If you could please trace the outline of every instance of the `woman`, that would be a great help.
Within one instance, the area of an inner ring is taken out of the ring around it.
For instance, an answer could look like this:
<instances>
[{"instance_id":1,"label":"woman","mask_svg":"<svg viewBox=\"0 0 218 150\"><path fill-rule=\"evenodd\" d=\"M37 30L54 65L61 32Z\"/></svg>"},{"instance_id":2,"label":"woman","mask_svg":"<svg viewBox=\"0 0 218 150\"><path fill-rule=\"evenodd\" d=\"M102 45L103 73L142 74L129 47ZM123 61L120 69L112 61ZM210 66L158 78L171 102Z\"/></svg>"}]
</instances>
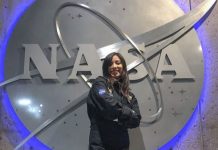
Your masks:
<instances>
[{"instance_id":1,"label":"woman","mask_svg":"<svg viewBox=\"0 0 218 150\"><path fill-rule=\"evenodd\" d=\"M89 150L129 150L129 141L128 128L135 128L139 126L141 117L137 101L133 93L130 92L129 84L129 80L128 76L126 63L124 59L121 54L115 52L108 55L105 59L102 67L103 73L103 77L98 77L94 82L90 90L87 102L88 115L91 123L91 127L89 139Z\"/></svg>"}]
</instances>

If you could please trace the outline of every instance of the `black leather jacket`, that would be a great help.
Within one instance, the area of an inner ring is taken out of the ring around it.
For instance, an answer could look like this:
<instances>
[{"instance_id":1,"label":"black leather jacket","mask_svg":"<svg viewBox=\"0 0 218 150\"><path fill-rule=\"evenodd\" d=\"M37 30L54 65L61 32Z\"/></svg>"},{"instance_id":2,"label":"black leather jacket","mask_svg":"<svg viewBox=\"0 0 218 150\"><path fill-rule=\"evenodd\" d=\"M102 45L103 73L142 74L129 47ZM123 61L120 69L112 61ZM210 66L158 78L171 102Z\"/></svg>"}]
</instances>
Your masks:
<instances>
[{"instance_id":1,"label":"black leather jacket","mask_svg":"<svg viewBox=\"0 0 218 150\"><path fill-rule=\"evenodd\" d=\"M98 77L93 84L90 90L89 95L87 101L87 105L88 115L91 123L91 127L89 141L89 150L120 150L124 148L129 148L129 141L128 128L135 128L139 126L141 117L139 109L137 100L134 95L130 93L131 100L129 102L119 91L119 86L113 86L110 90L109 85L106 78L102 77Z\"/></svg>"}]
</instances>

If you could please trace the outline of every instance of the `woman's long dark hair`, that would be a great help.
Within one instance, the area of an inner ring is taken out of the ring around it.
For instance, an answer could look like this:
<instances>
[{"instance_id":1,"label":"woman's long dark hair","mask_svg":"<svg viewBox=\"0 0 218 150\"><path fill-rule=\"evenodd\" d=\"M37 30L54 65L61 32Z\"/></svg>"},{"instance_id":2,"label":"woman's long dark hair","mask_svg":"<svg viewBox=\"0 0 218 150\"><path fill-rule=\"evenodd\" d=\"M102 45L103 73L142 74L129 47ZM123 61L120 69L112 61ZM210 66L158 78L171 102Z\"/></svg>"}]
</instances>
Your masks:
<instances>
[{"instance_id":1,"label":"woman's long dark hair","mask_svg":"<svg viewBox=\"0 0 218 150\"><path fill-rule=\"evenodd\" d=\"M123 71L121 75L121 76L118 81L120 85L122 95L128 98L129 94L129 89L130 91L129 84L129 79L127 70L127 66L124 58L120 53L114 52L106 56L106 58L104 60L102 68L103 72L103 76L107 78L108 79L110 84L113 84L113 79L110 78L109 69L109 68L112 64L112 59L114 55L118 56L121 61L121 63L123 67Z\"/></svg>"}]
</instances>

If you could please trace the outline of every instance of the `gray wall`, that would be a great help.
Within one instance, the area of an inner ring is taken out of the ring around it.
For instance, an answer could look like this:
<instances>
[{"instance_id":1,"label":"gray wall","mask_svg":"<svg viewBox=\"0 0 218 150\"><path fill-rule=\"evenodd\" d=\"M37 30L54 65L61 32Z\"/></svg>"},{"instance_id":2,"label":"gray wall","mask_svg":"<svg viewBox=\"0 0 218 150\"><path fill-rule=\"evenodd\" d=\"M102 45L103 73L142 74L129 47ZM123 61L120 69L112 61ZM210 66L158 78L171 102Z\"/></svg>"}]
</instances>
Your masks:
<instances>
[{"instance_id":1,"label":"gray wall","mask_svg":"<svg viewBox=\"0 0 218 150\"><path fill-rule=\"evenodd\" d=\"M216 68L218 62L216 58L218 57L218 45L217 41L218 33L218 24L217 20L218 12L218 5L216 5L213 11L207 19L197 30L199 34L204 52L204 57L206 64L205 68L207 73L206 76L204 93L197 110L197 114L195 118L191 122L186 131L179 139L174 146L173 149L178 150L214 150L218 149L218 112L217 108L218 104L217 98L218 96L218 92L216 92L218 88L218 83L217 76L218 72ZM7 32L7 28L14 10L21 4L28 2L27 0L0 0L0 50L1 48L1 44ZM0 150L9 150L13 148L5 134L13 136L13 132L17 132L13 129L9 128L13 124L13 120L9 120L9 119L5 113L1 103L2 99L0 99L0 122ZM176 0L182 7L189 8L189 6L194 7L204 0ZM4 120L7 119L8 124L3 127L2 124L2 120ZM15 136L12 140L18 140Z\"/></svg>"},{"instance_id":2,"label":"gray wall","mask_svg":"<svg viewBox=\"0 0 218 150\"><path fill-rule=\"evenodd\" d=\"M2 47L2 42L5 37L6 37L6 33L8 32L8 28L7 28L11 21L11 16L13 15L13 11L16 9L17 9L18 4L24 3L27 1L23 0L0 0L0 50ZM9 120L11 119L5 114L3 107L2 109L2 100L0 97L0 150L9 150L13 149L13 147L10 143L9 140L6 135L12 135L13 137L13 132L17 132L13 129L9 127L12 125L13 125L13 120ZM8 122L6 126L5 124L3 128L3 120L8 120ZM16 140L16 137L14 137L14 140Z\"/></svg>"},{"instance_id":3,"label":"gray wall","mask_svg":"<svg viewBox=\"0 0 218 150\"><path fill-rule=\"evenodd\" d=\"M207 19L197 30L200 38L204 53L205 67L206 74L205 87L202 99L200 100L200 104L198 108L198 113L196 117L192 122L186 133L183 135L174 147L174 149L183 150L189 149L190 150L218 150L218 108L217 110L218 103L217 98L218 100L218 72L217 68L218 64L217 57L218 59L218 45L217 41L218 35L218 20L217 22L218 14L218 6L217 3L212 12ZM192 0L190 5L188 0L177 0L182 7L190 8L188 6L194 7L204 0Z\"/></svg>"}]
</instances>

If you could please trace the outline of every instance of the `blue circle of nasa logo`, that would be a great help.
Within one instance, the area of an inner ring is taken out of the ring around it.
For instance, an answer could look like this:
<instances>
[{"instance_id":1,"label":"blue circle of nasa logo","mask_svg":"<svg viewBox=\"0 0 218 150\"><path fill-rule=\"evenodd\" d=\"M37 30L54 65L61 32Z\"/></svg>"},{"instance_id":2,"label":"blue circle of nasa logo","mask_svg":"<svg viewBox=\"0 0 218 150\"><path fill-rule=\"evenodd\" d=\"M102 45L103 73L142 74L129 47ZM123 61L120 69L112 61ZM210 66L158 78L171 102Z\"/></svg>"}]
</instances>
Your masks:
<instances>
[{"instance_id":1,"label":"blue circle of nasa logo","mask_svg":"<svg viewBox=\"0 0 218 150\"><path fill-rule=\"evenodd\" d=\"M22 122L31 132L35 132L37 128L44 125L45 129L35 136L52 149L87 149L89 129L89 123L86 112L85 98L89 88L78 75L81 72L91 80L101 74L101 60L108 53L112 51L117 51L121 53L129 64L139 58L131 51L131 47L127 42L118 40L116 35L99 20L97 18L81 9L67 8L62 11L58 18L62 35L71 56L71 58L67 57L56 38L53 22L54 15L58 7L68 1L37 1L25 12L16 25L8 43L6 51L4 69L5 81L1 83L8 95L10 103ZM163 108L161 116L155 121L149 119L157 112L159 103L155 99L151 84L153 80L148 78L149 74L144 64L141 64L130 71L131 89L138 99L143 122L139 128L129 131L131 144L129 149L156 149L170 141L185 125L194 111L200 94L203 78L203 61L200 43L193 30L184 35L182 35L194 25L196 20L189 19L188 22L185 18L191 17L195 13L202 10L194 11L184 17L179 17L181 14L177 7L169 7L169 4L161 1L157 4L147 0L148 5L142 0L136 2L113 1L107 2L90 1L89 5L109 18L118 26L123 30L127 32L137 44L151 65L159 82L160 87L163 99ZM165 7L171 8L171 12L165 12ZM209 2L208 9L212 6L213 2ZM99 91L102 95L106 91ZM206 6L202 3L200 8ZM198 15L199 19L203 16ZM160 2L163 7L160 8ZM73 110L69 111L72 106ZM174 21L168 22L173 19Z\"/></svg>"}]
</instances>

